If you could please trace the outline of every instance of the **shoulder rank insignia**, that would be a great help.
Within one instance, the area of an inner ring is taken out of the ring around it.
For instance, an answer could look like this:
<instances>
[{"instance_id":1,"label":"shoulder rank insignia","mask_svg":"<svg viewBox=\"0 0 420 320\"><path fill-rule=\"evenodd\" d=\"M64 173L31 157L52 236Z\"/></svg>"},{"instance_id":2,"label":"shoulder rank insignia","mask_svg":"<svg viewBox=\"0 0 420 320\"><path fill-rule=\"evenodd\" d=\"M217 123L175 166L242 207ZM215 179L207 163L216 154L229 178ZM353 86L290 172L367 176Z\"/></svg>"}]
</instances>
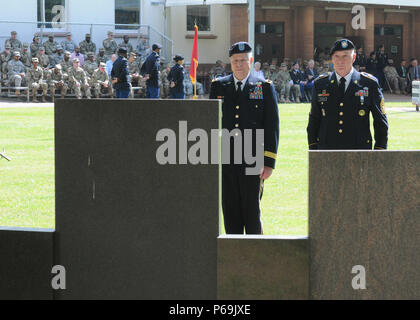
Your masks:
<instances>
[{"instance_id":1,"label":"shoulder rank insignia","mask_svg":"<svg viewBox=\"0 0 420 320\"><path fill-rule=\"evenodd\" d=\"M377 81L374 76L370 74L365 72L361 72L361 75L364 76L364 77L374 81Z\"/></svg>"},{"instance_id":2,"label":"shoulder rank insignia","mask_svg":"<svg viewBox=\"0 0 420 320\"><path fill-rule=\"evenodd\" d=\"M326 73L319 75L319 77L315 80L317 80L328 77L330 75L327 73Z\"/></svg>"},{"instance_id":3,"label":"shoulder rank insignia","mask_svg":"<svg viewBox=\"0 0 420 320\"><path fill-rule=\"evenodd\" d=\"M213 79L212 82L216 82L217 80L218 79Z\"/></svg>"},{"instance_id":4,"label":"shoulder rank insignia","mask_svg":"<svg viewBox=\"0 0 420 320\"><path fill-rule=\"evenodd\" d=\"M268 83L272 83L272 81L268 79L264 82Z\"/></svg>"}]
</instances>

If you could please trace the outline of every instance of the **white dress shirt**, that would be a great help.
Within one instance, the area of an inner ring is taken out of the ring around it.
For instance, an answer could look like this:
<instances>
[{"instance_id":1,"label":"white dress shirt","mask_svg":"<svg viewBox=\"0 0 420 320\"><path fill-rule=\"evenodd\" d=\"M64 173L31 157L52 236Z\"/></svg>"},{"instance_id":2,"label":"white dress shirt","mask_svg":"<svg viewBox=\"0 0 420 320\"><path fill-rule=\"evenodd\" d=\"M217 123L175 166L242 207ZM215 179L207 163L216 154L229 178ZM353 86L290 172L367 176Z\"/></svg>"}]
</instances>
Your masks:
<instances>
[{"instance_id":1,"label":"white dress shirt","mask_svg":"<svg viewBox=\"0 0 420 320\"><path fill-rule=\"evenodd\" d=\"M354 68L352 68L352 69L344 78L346 79L345 88L345 92L350 84L353 72L354 72ZM337 71L336 73L337 81L338 86L340 83L340 81L342 77L338 75Z\"/></svg>"}]
</instances>

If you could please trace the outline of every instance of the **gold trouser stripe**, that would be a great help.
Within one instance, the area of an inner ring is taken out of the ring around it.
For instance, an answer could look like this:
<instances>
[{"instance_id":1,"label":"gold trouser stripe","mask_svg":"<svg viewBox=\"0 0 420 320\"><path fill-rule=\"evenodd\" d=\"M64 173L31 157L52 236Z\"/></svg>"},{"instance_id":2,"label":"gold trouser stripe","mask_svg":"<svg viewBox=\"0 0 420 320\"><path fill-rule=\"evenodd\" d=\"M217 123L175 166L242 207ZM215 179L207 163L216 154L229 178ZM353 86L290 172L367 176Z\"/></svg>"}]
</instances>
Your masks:
<instances>
[{"instance_id":1,"label":"gold trouser stripe","mask_svg":"<svg viewBox=\"0 0 420 320\"><path fill-rule=\"evenodd\" d=\"M277 156L277 154L267 151L265 151L264 154L264 156L271 158L275 160L276 160Z\"/></svg>"},{"instance_id":2,"label":"gold trouser stripe","mask_svg":"<svg viewBox=\"0 0 420 320\"><path fill-rule=\"evenodd\" d=\"M319 143L313 143L308 145L311 146Z\"/></svg>"}]
</instances>

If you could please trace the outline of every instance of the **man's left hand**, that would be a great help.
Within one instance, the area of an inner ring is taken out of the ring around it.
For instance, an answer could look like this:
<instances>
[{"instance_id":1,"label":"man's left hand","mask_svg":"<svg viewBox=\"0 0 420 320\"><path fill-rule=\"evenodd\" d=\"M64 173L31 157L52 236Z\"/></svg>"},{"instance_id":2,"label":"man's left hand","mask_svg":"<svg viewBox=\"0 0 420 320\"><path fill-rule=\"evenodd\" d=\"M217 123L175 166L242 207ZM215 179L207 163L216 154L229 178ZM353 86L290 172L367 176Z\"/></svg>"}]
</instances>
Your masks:
<instances>
[{"instance_id":1,"label":"man's left hand","mask_svg":"<svg viewBox=\"0 0 420 320\"><path fill-rule=\"evenodd\" d=\"M264 167L261 171L260 176L261 179L265 180L269 178L272 174L273 169L271 167L265 166Z\"/></svg>"}]
</instances>

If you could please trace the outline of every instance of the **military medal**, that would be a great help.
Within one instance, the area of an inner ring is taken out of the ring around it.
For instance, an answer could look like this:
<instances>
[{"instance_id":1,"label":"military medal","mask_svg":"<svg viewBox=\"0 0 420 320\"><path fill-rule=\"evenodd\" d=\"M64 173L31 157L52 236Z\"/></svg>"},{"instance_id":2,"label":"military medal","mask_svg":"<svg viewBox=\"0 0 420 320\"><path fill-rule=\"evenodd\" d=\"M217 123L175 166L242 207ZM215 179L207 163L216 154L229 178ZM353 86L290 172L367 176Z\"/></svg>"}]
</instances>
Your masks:
<instances>
[{"instance_id":1,"label":"military medal","mask_svg":"<svg viewBox=\"0 0 420 320\"><path fill-rule=\"evenodd\" d=\"M255 100L253 99L261 100L263 99L263 95L262 84L261 82L257 82L255 87L250 89L249 98Z\"/></svg>"}]
</instances>

